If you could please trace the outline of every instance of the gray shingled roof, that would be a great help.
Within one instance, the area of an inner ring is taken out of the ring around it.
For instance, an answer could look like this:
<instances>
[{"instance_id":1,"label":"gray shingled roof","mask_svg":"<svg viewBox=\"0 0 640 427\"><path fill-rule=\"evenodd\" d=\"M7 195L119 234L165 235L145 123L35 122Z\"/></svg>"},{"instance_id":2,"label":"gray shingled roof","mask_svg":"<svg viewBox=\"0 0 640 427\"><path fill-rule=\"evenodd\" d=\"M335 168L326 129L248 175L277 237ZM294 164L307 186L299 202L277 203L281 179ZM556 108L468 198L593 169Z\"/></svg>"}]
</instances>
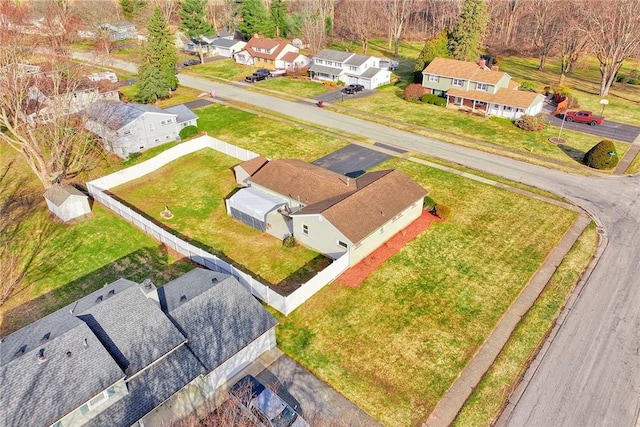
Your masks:
<instances>
[{"instance_id":1,"label":"gray shingled roof","mask_svg":"<svg viewBox=\"0 0 640 427\"><path fill-rule=\"evenodd\" d=\"M276 325L277 321L262 306L236 279L231 276L203 269L196 269L164 285L160 290L161 305L188 338L188 346L209 371L214 369L250 343Z\"/></svg>"},{"instance_id":2,"label":"gray shingled roof","mask_svg":"<svg viewBox=\"0 0 640 427\"><path fill-rule=\"evenodd\" d=\"M87 198L88 196L83 193L74 187L70 185L53 184L53 186L46 190L43 196L54 204L59 207L71 196L78 196Z\"/></svg>"},{"instance_id":3,"label":"gray shingled roof","mask_svg":"<svg viewBox=\"0 0 640 427\"><path fill-rule=\"evenodd\" d=\"M222 38L218 38L212 42L211 45L213 46L220 47L224 47L229 48L241 42L238 40Z\"/></svg>"},{"instance_id":4,"label":"gray shingled roof","mask_svg":"<svg viewBox=\"0 0 640 427\"><path fill-rule=\"evenodd\" d=\"M86 426L97 427L130 426L180 390L198 376L206 373L203 367L187 347L183 345L175 351L128 382L129 394L108 408L86 424Z\"/></svg>"},{"instance_id":5,"label":"gray shingled roof","mask_svg":"<svg viewBox=\"0 0 640 427\"><path fill-rule=\"evenodd\" d=\"M350 65L359 66L361 65L371 58L372 57L368 55L354 54L352 56L345 61L344 62L345 65Z\"/></svg>"},{"instance_id":6,"label":"gray shingled roof","mask_svg":"<svg viewBox=\"0 0 640 427\"><path fill-rule=\"evenodd\" d=\"M370 67L372 68L368 68L365 72L364 71L361 75L362 78L371 78L375 76L377 74L382 71L381 69L373 67Z\"/></svg>"},{"instance_id":7,"label":"gray shingled roof","mask_svg":"<svg viewBox=\"0 0 640 427\"><path fill-rule=\"evenodd\" d=\"M343 71L343 69L334 67L331 67L323 65L313 64L309 69L309 71L323 73L331 75L340 75Z\"/></svg>"},{"instance_id":8,"label":"gray shingled roof","mask_svg":"<svg viewBox=\"0 0 640 427\"><path fill-rule=\"evenodd\" d=\"M316 58L334 61L343 62L355 54L351 52L346 52L329 49L324 49L315 55L314 58Z\"/></svg>"},{"instance_id":9,"label":"gray shingled roof","mask_svg":"<svg viewBox=\"0 0 640 427\"><path fill-rule=\"evenodd\" d=\"M79 318L87 323L124 371L130 376L138 372L186 340L158 307L154 301L146 297L141 288L136 286L127 289L94 305L90 308L78 314Z\"/></svg>"},{"instance_id":10,"label":"gray shingled roof","mask_svg":"<svg viewBox=\"0 0 640 427\"><path fill-rule=\"evenodd\" d=\"M113 130L117 130L130 123L139 117L148 112L164 114L169 114L158 108L147 105L127 103L117 101L105 100L100 100L93 103L88 109L89 118L94 121L102 124Z\"/></svg>"},{"instance_id":11,"label":"gray shingled roof","mask_svg":"<svg viewBox=\"0 0 640 427\"><path fill-rule=\"evenodd\" d=\"M191 120L198 119L198 116L189 109L189 108L182 104L180 104L175 106L164 109L164 112L177 115L176 121L178 124L186 122Z\"/></svg>"}]
</instances>

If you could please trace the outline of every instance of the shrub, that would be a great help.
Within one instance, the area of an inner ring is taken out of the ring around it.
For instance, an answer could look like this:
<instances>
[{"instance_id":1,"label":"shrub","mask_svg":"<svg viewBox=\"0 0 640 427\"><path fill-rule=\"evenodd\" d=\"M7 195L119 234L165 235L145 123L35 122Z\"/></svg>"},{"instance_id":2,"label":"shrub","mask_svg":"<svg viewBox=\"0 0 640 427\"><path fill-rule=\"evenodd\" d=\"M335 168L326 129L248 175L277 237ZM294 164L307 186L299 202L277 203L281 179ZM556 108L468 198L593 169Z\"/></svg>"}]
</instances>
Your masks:
<instances>
[{"instance_id":1,"label":"shrub","mask_svg":"<svg viewBox=\"0 0 640 427\"><path fill-rule=\"evenodd\" d=\"M546 125L541 117L528 115L523 115L521 118L515 121L515 125L521 129L528 131L540 131L545 129Z\"/></svg>"},{"instance_id":2,"label":"shrub","mask_svg":"<svg viewBox=\"0 0 640 427\"><path fill-rule=\"evenodd\" d=\"M185 139L195 135L198 133L198 128L195 126L188 126L180 130L179 135L180 139Z\"/></svg>"},{"instance_id":3,"label":"shrub","mask_svg":"<svg viewBox=\"0 0 640 427\"><path fill-rule=\"evenodd\" d=\"M536 92L536 88L534 83L530 81L526 80L528 81L523 81L518 88L518 90L525 91Z\"/></svg>"},{"instance_id":4,"label":"shrub","mask_svg":"<svg viewBox=\"0 0 640 427\"><path fill-rule=\"evenodd\" d=\"M447 220L449 217L450 213L450 209L447 205L436 204L435 209L435 215L442 219L443 220Z\"/></svg>"},{"instance_id":5,"label":"shrub","mask_svg":"<svg viewBox=\"0 0 640 427\"><path fill-rule=\"evenodd\" d=\"M296 240L294 236L293 235L289 235L283 239L283 246L288 247L286 248L291 248L296 246Z\"/></svg>"},{"instance_id":6,"label":"shrub","mask_svg":"<svg viewBox=\"0 0 640 427\"><path fill-rule=\"evenodd\" d=\"M602 140L588 151L585 155L583 161L584 164L592 168L599 169L607 169L615 167L618 164L619 160L614 143L610 140Z\"/></svg>"},{"instance_id":7,"label":"shrub","mask_svg":"<svg viewBox=\"0 0 640 427\"><path fill-rule=\"evenodd\" d=\"M424 93L424 89L421 84L415 83L407 86L404 91L404 99L411 101L416 101L421 99Z\"/></svg>"},{"instance_id":8,"label":"shrub","mask_svg":"<svg viewBox=\"0 0 640 427\"><path fill-rule=\"evenodd\" d=\"M446 106L447 100L437 95L431 94L426 94L422 96L421 101L424 103L436 105L441 106Z\"/></svg>"},{"instance_id":9,"label":"shrub","mask_svg":"<svg viewBox=\"0 0 640 427\"><path fill-rule=\"evenodd\" d=\"M435 208L436 204L434 200L428 196L425 196L423 200L423 209L430 212L435 214Z\"/></svg>"}]
</instances>

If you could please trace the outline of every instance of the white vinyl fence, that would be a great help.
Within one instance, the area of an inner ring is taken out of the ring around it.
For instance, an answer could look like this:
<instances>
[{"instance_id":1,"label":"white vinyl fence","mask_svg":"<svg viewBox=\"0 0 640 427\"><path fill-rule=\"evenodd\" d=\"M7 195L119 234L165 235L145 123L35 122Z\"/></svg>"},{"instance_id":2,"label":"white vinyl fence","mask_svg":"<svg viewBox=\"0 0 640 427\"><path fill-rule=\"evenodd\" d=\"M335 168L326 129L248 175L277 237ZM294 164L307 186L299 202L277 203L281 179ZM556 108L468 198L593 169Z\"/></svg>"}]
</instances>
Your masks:
<instances>
[{"instance_id":1,"label":"white vinyl fence","mask_svg":"<svg viewBox=\"0 0 640 427\"><path fill-rule=\"evenodd\" d=\"M209 136L203 136L168 149L151 159L139 164L92 181L87 183L88 190L94 199L137 227L193 261L210 269L233 275L241 284L255 296L285 315L289 314L322 288L341 274L349 266L348 252L319 273L288 296L284 297L242 271L222 260L216 256L181 239L164 228L145 218L141 214L119 202L103 192L110 189L155 171L165 165L183 156L205 148L210 148L224 153L244 161L259 156L256 153L242 149Z\"/></svg>"}]
</instances>

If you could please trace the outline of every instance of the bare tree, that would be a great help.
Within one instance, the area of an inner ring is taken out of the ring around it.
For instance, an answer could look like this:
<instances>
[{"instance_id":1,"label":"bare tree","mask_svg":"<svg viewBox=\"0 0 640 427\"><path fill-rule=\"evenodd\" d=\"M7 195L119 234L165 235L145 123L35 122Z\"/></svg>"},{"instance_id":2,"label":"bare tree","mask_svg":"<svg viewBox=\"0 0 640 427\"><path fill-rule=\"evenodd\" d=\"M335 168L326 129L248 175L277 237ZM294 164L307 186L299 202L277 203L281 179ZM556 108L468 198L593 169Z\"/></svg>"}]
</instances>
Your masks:
<instances>
[{"instance_id":1,"label":"bare tree","mask_svg":"<svg viewBox=\"0 0 640 427\"><path fill-rule=\"evenodd\" d=\"M492 40L496 45L502 48L506 48L510 47L515 33L523 13L523 5L527 4L522 0L490 0L488 4L489 13L491 17L489 27L487 32L488 40Z\"/></svg>"},{"instance_id":2,"label":"bare tree","mask_svg":"<svg viewBox=\"0 0 640 427\"><path fill-rule=\"evenodd\" d=\"M410 13L412 9L411 6L414 0L390 0L381 2L383 9L386 13L388 20L389 47L393 46L394 52L394 57L398 56L399 43Z\"/></svg>"},{"instance_id":3,"label":"bare tree","mask_svg":"<svg viewBox=\"0 0 640 427\"><path fill-rule=\"evenodd\" d=\"M584 13L584 19L581 24L581 29L588 40L600 64L600 70L601 78L599 96L607 96L610 88L613 83L620 68L625 60L637 52L640 45L640 0L616 0L609 2L593 2L582 9Z\"/></svg>"},{"instance_id":4,"label":"bare tree","mask_svg":"<svg viewBox=\"0 0 640 427\"><path fill-rule=\"evenodd\" d=\"M177 23L179 19L177 14L179 7L179 0L148 0L149 5L149 9L152 10L156 7L160 9L163 17L169 24L173 24Z\"/></svg>"},{"instance_id":5,"label":"bare tree","mask_svg":"<svg viewBox=\"0 0 640 427\"><path fill-rule=\"evenodd\" d=\"M579 8L578 0L568 0L563 2L561 11L562 15L563 24L560 29L561 61L561 74L569 74L573 72L573 69L579 57L585 50L589 40L584 36L580 30L580 21L582 18Z\"/></svg>"},{"instance_id":6,"label":"bare tree","mask_svg":"<svg viewBox=\"0 0 640 427\"><path fill-rule=\"evenodd\" d=\"M336 31L338 35L346 39L354 41L360 41L362 45L362 50L365 55L367 52L370 39L380 32L379 24L381 15L381 10L378 3L373 0L343 0L336 9Z\"/></svg>"},{"instance_id":7,"label":"bare tree","mask_svg":"<svg viewBox=\"0 0 640 427\"><path fill-rule=\"evenodd\" d=\"M56 51L65 51L68 44L77 38L77 32L80 27L81 21L80 17L73 11L69 4L68 0L49 0L45 3L46 7L43 24L44 35Z\"/></svg>"},{"instance_id":8,"label":"bare tree","mask_svg":"<svg viewBox=\"0 0 640 427\"><path fill-rule=\"evenodd\" d=\"M300 20L300 28L297 29L302 33L304 38L309 42L311 54L315 54L326 45L327 35L334 21L334 14L335 0L303 0L296 4L297 9L295 10L299 16Z\"/></svg>"},{"instance_id":9,"label":"bare tree","mask_svg":"<svg viewBox=\"0 0 640 427\"><path fill-rule=\"evenodd\" d=\"M535 50L539 57L539 70L544 70L547 58L559 40L562 28L564 23L559 8L561 2L550 2L546 0L531 0L528 4L530 11L530 17L533 22L532 42Z\"/></svg>"}]
</instances>

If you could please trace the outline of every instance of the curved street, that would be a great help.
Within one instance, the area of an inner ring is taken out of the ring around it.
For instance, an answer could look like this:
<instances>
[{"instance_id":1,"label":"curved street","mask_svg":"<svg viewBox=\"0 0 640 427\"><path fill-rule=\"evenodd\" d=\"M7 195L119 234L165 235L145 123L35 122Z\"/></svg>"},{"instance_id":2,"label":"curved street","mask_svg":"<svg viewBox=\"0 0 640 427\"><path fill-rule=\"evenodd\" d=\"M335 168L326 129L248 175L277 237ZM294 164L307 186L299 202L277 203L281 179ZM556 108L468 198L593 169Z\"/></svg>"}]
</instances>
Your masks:
<instances>
[{"instance_id":1,"label":"curved street","mask_svg":"<svg viewBox=\"0 0 640 427\"><path fill-rule=\"evenodd\" d=\"M596 220L605 239L606 248L537 370L506 422L509 426L635 426L640 412L640 274L640 176L619 176L596 178L573 175L454 145L321 109L309 102L291 102L254 92L185 75L179 75L181 84L207 92L213 90L222 98L250 104L304 121L423 154L443 159L550 191L564 197L588 211Z\"/></svg>"}]
</instances>

